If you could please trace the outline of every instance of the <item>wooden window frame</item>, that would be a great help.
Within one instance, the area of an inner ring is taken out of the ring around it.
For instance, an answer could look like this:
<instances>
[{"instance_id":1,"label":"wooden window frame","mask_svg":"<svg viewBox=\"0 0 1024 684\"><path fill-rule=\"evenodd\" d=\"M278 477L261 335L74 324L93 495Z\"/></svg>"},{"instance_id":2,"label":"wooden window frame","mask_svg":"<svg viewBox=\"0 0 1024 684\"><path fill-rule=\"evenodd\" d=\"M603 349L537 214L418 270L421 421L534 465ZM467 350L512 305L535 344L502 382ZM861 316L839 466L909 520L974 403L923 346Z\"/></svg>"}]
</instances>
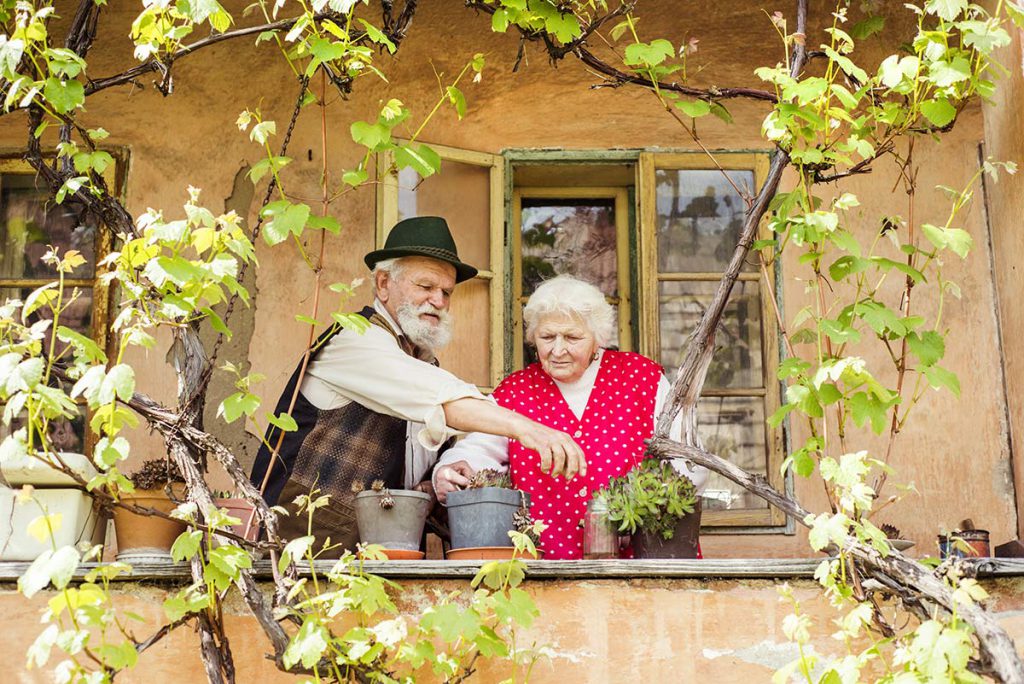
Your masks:
<instances>
[{"instance_id":1,"label":"wooden window frame","mask_svg":"<svg viewBox=\"0 0 1024 684\"><path fill-rule=\"evenodd\" d=\"M482 392L490 394L506 374L505 314L506 308L504 296L505 277L504 206L504 183L505 161L503 156L430 143L426 144L444 160L488 168L490 197L489 262L488 268L480 270L475 278L487 282L490 304L490 333L489 386L478 386ZM377 178L375 244L377 249L383 248L388 233L398 220L398 202L399 188L397 172L382 173L394 167L394 154L390 150L377 154ZM402 139L395 142L409 142Z\"/></svg>"},{"instance_id":2,"label":"wooden window frame","mask_svg":"<svg viewBox=\"0 0 1024 684\"><path fill-rule=\"evenodd\" d=\"M673 281L719 283L722 272L685 272L661 273L658 269L655 170L715 170L715 165L704 152L645 152L640 154L637 170L639 217L638 231L640 296L640 352L652 359L660 359L659 283ZM778 328L768 289L761 284L761 317L763 385L760 389L705 388L701 396L716 397L762 397L766 418L776 410L781 400L777 371L779 361L778 346ZM769 507L765 509L708 511L703 514L702 527L719 527L726 531L736 528L767 528L787 525L787 518L779 509ZM723 170L754 171L755 190L763 184L769 165L768 152L715 152L713 156ZM772 486L780 490L786 488L786 480L780 472L785 450L782 427L772 428L765 423L762 427L765 437L767 479ZM760 271L740 273L739 281L761 282ZM774 280L775 272L773 266L768 268L768 277ZM760 230L762 236L767 236L767 225L763 223Z\"/></svg>"},{"instance_id":3,"label":"wooden window frame","mask_svg":"<svg viewBox=\"0 0 1024 684\"><path fill-rule=\"evenodd\" d=\"M627 187L552 186L542 187L528 187L514 187L512 195L512 220L509 232L511 245L512 275L511 287L512 295L513 351L513 369L521 369L523 364L524 327L523 329L521 305L525 303L522 290L521 227L522 199L612 199L615 207L618 297L613 303L618 304L618 337L621 351L632 351L632 339L631 322L633 303L629 237L629 193Z\"/></svg>"},{"instance_id":4,"label":"wooden window frame","mask_svg":"<svg viewBox=\"0 0 1024 684\"><path fill-rule=\"evenodd\" d=\"M78 278L68 277L64 279L65 286L90 288L93 294L92 319L90 326L90 336L110 358L112 352L109 326L113 292L108 283L101 277L105 271L98 263L113 249L114 240L110 230L100 222L95 258L93 278ZM19 153L18 157L0 156L0 178L13 175L36 176L36 171ZM110 189L120 188L123 179L124 155L121 150L109 150L115 160L102 175ZM54 278L0 278L0 288L36 288L54 281ZM86 456L91 456L98 438L88 427L88 415L86 411L86 427L84 434L83 451Z\"/></svg>"}]
</instances>

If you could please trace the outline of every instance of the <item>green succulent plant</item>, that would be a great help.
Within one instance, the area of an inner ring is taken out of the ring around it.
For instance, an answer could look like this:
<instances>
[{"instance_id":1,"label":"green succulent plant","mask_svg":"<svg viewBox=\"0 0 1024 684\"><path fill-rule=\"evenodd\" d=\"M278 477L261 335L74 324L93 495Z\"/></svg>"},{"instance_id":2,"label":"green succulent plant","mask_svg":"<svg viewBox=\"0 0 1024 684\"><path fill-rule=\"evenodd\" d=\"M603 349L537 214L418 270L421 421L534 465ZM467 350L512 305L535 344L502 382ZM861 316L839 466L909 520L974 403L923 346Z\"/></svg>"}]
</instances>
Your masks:
<instances>
[{"instance_id":1,"label":"green succulent plant","mask_svg":"<svg viewBox=\"0 0 1024 684\"><path fill-rule=\"evenodd\" d=\"M684 516L694 512L697 501L696 487L689 478L681 474L667 461L649 458L622 476L609 479L608 485L596 494L607 502L609 520L616 524L620 533L635 534L639 529L667 540L672 539L677 522Z\"/></svg>"}]
</instances>

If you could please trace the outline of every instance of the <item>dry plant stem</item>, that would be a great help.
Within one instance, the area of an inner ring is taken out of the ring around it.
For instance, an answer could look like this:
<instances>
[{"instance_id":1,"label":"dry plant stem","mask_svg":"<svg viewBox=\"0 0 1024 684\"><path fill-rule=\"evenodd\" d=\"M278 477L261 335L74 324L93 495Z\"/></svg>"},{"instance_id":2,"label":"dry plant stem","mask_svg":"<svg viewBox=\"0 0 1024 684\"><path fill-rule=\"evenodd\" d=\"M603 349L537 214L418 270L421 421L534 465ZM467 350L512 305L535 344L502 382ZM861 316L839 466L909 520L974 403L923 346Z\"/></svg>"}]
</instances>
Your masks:
<instances>
[{"instance_id":1,"label":"dry plant stem","mask_svg":"<svg viewBox=\"0 0 1024 684\"><path fill-rule=\"evenodd\" d=\"M894 580L906 588L897 595L909 594L911 602L921 597L936 604L946 611L956 610L959 617L972 626L978 638L984 669L1004 682L1024 682L1024 665L1017 655L1013 641L993 616L978 605L955 602L952 593L942 580L927 571L924 567L894 550L884 559L879 552L849 536L843 546L843 551L849 554L861 564L861 571L868 577L890 585ZM794 500L773 488L763 475L749 473L716 455L696 447L683 445L666 438L657 437L649 442L648 452L659 458L684 458L723 476L758 496L804 525L809 512Z\"/></svg>"}]
</instances>

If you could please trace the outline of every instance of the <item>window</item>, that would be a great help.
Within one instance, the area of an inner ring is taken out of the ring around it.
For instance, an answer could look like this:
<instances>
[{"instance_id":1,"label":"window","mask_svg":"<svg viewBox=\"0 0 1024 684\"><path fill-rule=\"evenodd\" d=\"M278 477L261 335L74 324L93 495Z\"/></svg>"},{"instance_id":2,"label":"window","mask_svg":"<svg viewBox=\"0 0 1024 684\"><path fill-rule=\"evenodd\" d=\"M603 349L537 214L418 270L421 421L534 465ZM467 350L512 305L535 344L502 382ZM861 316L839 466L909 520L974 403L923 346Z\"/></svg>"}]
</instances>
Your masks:
<instances>
[{"instance_id":1,"label":"window","mask_svg":"<svg viewBox=\"0 0 1024 684\"><path fill-rule=\"evenodd\" d=\"M51 244L63 254L69 250L78 250L87 262L66 277L67 294L77 293L77 298L62 315L60 323L92 338L105 349L109 303L107 287L98 279L97 263L110 250L111 234L100 226L95 216L84 211L82 205L69 199L62 204L53 203L48 189L27 163L19 159L0 159L0 301L25 298L31 291L57 279L56 269L42 261ZM73 421L51 421L51 439L56 448L68 452L91 453L93 435L86 427L84 414ZM51 314L44 307L30 316L30 322ZM17 421L13 421L10 430L19 428Z\"/></svg>"},{"instance_id":2,"label":"window","mask_svg":"<svg viewBox=\"0 0 1024 684\"><path fill-rule=\"evenodd\" d=\"M639 159L641 244L639 273L642 281L643 311L640 320L641 351L662 364L670 378L680 364L689 337L713 296L737 244L746 207L736 188L753 195L767 171L767 155L716 153L721 169L715 168L705 154L644 154ZM702 394L699 421L704 447L751 472L763 474L779 489L783 484L779 471L783 448L781 430L769 428L765 421L779 404L779 387L775 379L778 356L774 313L763 286L756 253L750 255L732 292L716 340L716 348ZM719 475L712 474L705 492L704 526L757 526L785 524L784 516L760 499Z\"/></svg>"},{"instance_id":3,"label":"window","mask_svg":"<svg viewBox=\"0 0 1024 684\"><path fill-rule=\"evenodd\" d=\"M488 291L466 295L459 324L462 330L489 330L486 345L481 334L462 347L461 354L490 360L490 387L508 373L533 361L523 339L522 308L536 284L561 272L575 274L598 285L619 314L618 349L636 350L661 363L670 379L675 373L689 337L714 293L734 250L746 206L733 185L754 190L767 172L767 153L716 153L721 171L704 154L625 151L512 151L504 155L506 184L500 197L494 195L499 157L434 146L445 161L440 175L423 180L400 173L383 184L377 213L383 227L402 217L435 213L448 217L464 258L486 263L489 248ZM775 380L778 356L774 313L755 254L735 285L718 336L700 407L700 424L704 446L752 472L763 474L777 488L785 487L779 468L783 455L782 431L768 427L765 419L779 404L779 386ZM729 481L713 474L705 491L705 527L753 531L784 526L785 517ZM479 384L484 369L457 358L445 365ZM495 216L503 200L509 202L505 216ZM490 328L479 318L490 311Z\"/></svg>"},{"instance_id":4,"label":"window","mask_svg":"<svg viewBox=\"0 0 1024 684\"><path fill-rule=\"evenodd\" d=\"M458 286L452 297L452 313L461 329L474 331L472 336L463 338L440 353L439 359L443 367L489 393L505 375L505 319L504 315L505 265L503 230L503 160L500 156L430 145L442 157L442 173L422 179L410 168L387 174L379 185L376 240L378 248L383 246L387 231L399 221L410 217L436 215L446 218L458 246L460 259L478 268L480 272L475 278ZM394 157L386 152L378 158L379 168L390 169Z\"/></svg>"}]
</instances>

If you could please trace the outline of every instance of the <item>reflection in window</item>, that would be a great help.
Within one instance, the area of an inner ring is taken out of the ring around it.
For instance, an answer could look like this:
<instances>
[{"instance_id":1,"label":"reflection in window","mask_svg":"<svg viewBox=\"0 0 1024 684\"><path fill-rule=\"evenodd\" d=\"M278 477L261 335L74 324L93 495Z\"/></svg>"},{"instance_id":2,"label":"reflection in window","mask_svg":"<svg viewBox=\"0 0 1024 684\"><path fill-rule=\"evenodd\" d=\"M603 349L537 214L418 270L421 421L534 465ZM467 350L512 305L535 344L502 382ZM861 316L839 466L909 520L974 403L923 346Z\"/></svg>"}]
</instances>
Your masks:
<instances>
[{"instance_id":1,"label":"reflection in window","mask_svg":"<svg viewBox=\"0 0 1024 684\"><path fill-rule=\"evenodd\" d=\"M736 246L742 227L746 205L722 172L717 170L659 170L655 173L656 187L658 258L659 272L717 272L725 270ZM739 188L753 187L753 171L727 171L732 182ZM748 260L747 269L755 268L756 263Z\"/></svg>"},{"instance_id":2,"label":"reflection in window","mask_svg":"<svg viewBox=\"0 0 1024 684\"><path fill-rule=\"evenodd\" d=\"M61 256L71 250L79 251L87 261L65 277L64 309L58 323L102 342L104 322L97 319L98 304L97 295L106 298L96 287L97 261L102 254L101 237L97 221L81 204L69 199L62 204L53 203L47 188L31 173L3 173L0 180L0 301L11 299L25 300L32 291L57 279L57 272L52 265L44 263L43 257L53 246ZM88 451L85 418L83 414L72 420L58 419L50 421L48 437L53 448L59 451L84 453ZM24 414L14 417L9 426L0 426L0 439L24 426ZM29 325L53 317L52 311L44 306L32 313L25 322ZM67 344L58 340L55 356L59 359L68 353ZM52 337L48 334L43 341L43 352L49 356Z\"/></svg>"}]
</instances>

